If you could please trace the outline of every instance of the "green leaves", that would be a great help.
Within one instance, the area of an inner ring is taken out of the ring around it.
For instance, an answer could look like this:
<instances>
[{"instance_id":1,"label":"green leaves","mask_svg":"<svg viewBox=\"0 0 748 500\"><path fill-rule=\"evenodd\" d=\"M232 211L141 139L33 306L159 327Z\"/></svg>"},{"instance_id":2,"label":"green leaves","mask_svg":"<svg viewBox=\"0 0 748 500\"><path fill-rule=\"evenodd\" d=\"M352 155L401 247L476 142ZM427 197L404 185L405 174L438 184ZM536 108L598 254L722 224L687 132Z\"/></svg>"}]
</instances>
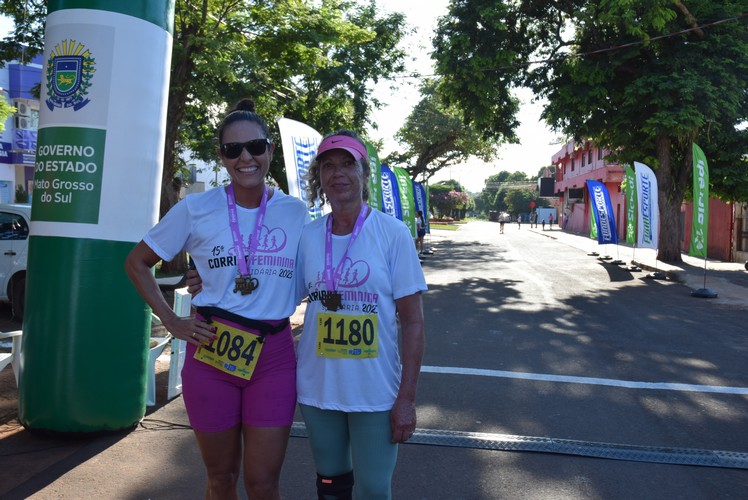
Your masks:
<instances>
[{"instance_id":1,"label":"green leaves","mask_svg":"<svg viewBox=\"0 0 748 500\"><path fill-rule=\"evenodd\" d=\"M457 109L443 102L439 93L437 81L425 79L420 89L422 96L421 101L417 104L396 136L399 142L405 145L404 152L389 156L383 162L394 164L407 164L407 169L413 178L429 178L439 170L463 162L473 155L487 162L496 157L499 142L493 139L486 139L476 126L464 123Z\"/></svg>"},{"instance_id":2,"label":"green leaves","mask_svg":"<svg viewBox=\"0 0 748 500\"><path fill-rule=\"evenodd\" d=\"M748 146L745 136L735 125L748 120L748 40L746 0L619 0L550 2L539 0L509 1L465 0L451 2L449 13L441 19L434 42L436 67L442 77L439 89L460 112L464 122L474 124L490 137L510 137L514 130L514 109L509 90L514 86L527 86L549 102L542 115L549 125L575 139L593 140L597 145L616 152L619 161L644 161L655 168L666 205L660 204L664 222L677 220L682 196L690 179L691 143L698 139L717 171L730 174L711 176L714 192L744 197L746 193L735 187L731 175L748 182L744 159ZM661 236L660 254L666 259L680 260L677 224L663 224L665 234Z\"/></svg>"},{"instance_id":3,"label":"green leaves","mask_svg":"<svg viewBox=\"0 0 748 500\"><path fill-rule=\"evenodd\" d=\"M325 0L320 3L301 0L250 2L203 0L201 8L184 0L177 0L178 19L172 75L172 89L183 88L182 96L175 96L175 111L169 117L178 121L180 130L175 143L194 152L197 158L214 161L215 127L224 109L246 95L255 100L259 114L267 118L273 132L274 117L283 116L305 122L323 133L344 127L363 130L375 105L370 90L375 82L402 70L403 53L396 47L403 35L404 18L398 14L379 16L373 2L365 5L337 0ZM270 173L281 187L287 185L281 148L274 155ZM180 118L179 105L184 112Z\"/></svg>"}]
</instances>

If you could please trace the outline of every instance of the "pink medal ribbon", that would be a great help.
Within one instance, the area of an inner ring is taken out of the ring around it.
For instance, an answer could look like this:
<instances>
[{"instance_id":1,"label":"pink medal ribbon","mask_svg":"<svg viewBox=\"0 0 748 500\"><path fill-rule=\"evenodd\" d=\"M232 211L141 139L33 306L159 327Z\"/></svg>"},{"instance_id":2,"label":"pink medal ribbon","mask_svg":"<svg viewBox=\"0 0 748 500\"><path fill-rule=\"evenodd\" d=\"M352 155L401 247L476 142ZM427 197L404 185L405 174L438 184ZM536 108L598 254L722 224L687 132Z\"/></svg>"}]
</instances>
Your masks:
<instances>
[{"instance_id":1,"label":"pink medal ribbon","mask_svg":"<svg viewBox=\"0 0 748 500\"><path fill-rule=\"evenodd\" d=\"M362 206L356 221L345 251L340 260L334 272L332 268L332 229L333 217L332 213L329 215L326 226L324 276L326 287L326 292L321 300L324 307L332 312L342 308L342 297L341 293L337 291L337 283L342 273L342 269L346 259L349 250L361 231L368 211L368 205L362 202Z\"/></svg>"},{"instance_id":2,"label":"pink medal ribbon","mask_svg":"<svg viewBox=\"0 0 748 500\"><path fill-rule=\"evenodd\" d=\"M258 279L251 277L248 262L251 262L258 248L267 206L268 190L266 185L264 188L255 225L250 242L247 258L245 260L245 252L246 248L243 243L242 237L238 222L238 215L233 188L233 184L229 184L227 191L227 202L229 217L229 223L232 235L237 263L239 270L239 275L235 280L235 287L233 291L242 295L251 294L259 285Z\"/></svg>"}]
</instances>

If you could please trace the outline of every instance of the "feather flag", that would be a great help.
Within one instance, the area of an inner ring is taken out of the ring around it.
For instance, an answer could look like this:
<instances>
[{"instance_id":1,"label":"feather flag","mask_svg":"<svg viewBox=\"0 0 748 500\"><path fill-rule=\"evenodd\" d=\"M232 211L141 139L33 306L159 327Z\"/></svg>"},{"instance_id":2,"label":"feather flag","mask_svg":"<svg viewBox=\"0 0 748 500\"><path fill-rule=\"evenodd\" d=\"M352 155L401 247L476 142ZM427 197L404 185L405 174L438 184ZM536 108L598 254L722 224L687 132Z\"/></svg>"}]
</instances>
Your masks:
<instances>
[{"instance_id":1,"label":"feather flag","mask_svg":"<svg viewBox=\"0 0 748 500\"><path fill-rule=\"evenodd\" d=\"M658 184L654 173L647 165L638 162L634 162L636 177L637 201L638 214L637 237L637 247L658 249L659 221L658 192Z\"/></svg>"},{"instance_id":2,"label":"feather flag","mask_svg":"<svg viewBox=\"0 0 748 500\"><path fill-rule=\"evenodd\" d=\"M689 251L689 256L707 257L709 206L709 174L707 162L704 152L695 142L693 145L693 216L691 236Z\"/></svg>"},{"instance_id":3,"label":"feather flag","mask_svg":"<svg viewBox=\"0 0 748 500\"><path fill-rule=\"evenodd\" d=\"M367 153L369 160L370 171L369 194L368 205L373 209L378 210L382 210L381 170L380 160L376 148L371 143L366 142Z\"/></svg>"},{"instance_id":4,"label":"feather flag","mask_svg":"<svg viewBox=\"0 0 748 500\"><path fill-rule=\"evenodd\" d=\"M420 182L412 181L415 203L415 209L423 214L426 232L430 234L430 226L428 213L428 198L426 189Z\"/></svg>"},{"instance_id":5,"label":"feather flag","mask_svg":"<svg viewBox=\"0 0 748 500\"><path fill-rule=\"evenodd\" d=\"M413 237L416 238L415 206L412 181L408 172L403 168L394 166L393 171L395 175L400 200L401 214L401 219L409 228Z\"/></svg>"},{"instance_id":6,"label":"feather flag","mask_svg":"<svg viewBox=\"0 0 748 500\"><path fill-rule=\"evenodd\" d=\"M285 118L278 118L278 123L284 155L285 167L288 184L289 195L296 197L307 203L306 186L305 176L308 171L310 163L316 154L319 145L322 139L322 135L314 129L303 123ZM314 207L309 208L311 218L321 217L322 211L318 199Z\"/></svg>"},{"instance_id":7,"label":"feather flag","mask_svg":"<svg viewBox=\"0 0 748 500\"><path fill-rule=\"evenodd\" d=\"M397 180L393 171L385 165L381 165L382 207L383 212L402 220L402 214L400 205L399 192L397 185Z\"/></svg>"},{"instance_id":8,"label":"feather flag","mask_svg":"<svg viewBox=\"0 0 748 500\"><path fill-rule=\"evenodd\" d=\"M599 244L618 244L617 232L611 203L609 193L605 185L600 182L593 180L586 181L590 195L590 200L594 215L597 231Z\"/></svg>"},{"instance_id":9,"label":"feather flag","mask_svg":"<svg viewBox=\"0 0 748 500\"><path fill-rule=\"evenodd\" d=\"M625 188L626 210L626 243L632 244L636 244L637 203L636 176L632 167L626 164L625 169Z\"/></svg>"}]
</instances>

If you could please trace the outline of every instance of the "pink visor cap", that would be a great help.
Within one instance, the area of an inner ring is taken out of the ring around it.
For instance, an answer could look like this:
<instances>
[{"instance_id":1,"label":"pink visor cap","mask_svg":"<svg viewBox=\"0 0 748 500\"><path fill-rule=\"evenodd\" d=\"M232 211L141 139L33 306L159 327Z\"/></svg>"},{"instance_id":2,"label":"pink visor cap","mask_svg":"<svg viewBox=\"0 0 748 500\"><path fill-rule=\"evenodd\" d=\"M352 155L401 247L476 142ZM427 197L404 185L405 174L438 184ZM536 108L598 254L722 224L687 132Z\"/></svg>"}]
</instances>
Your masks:
<instances>
[{"instance_id":1,"label":"pink visor cap","mask_svg":"<svg viewBox=\"0 0 748 500\"><path fill-rule=\"evenodd\" d=\"M366 147L357 140L351 137L343 135L334 135L324 139L320 144L318 148L317 155L318 156L328 151L336 149L341 149L346 151L352 155L356 161L357 161L363 158L368 162L368 155L366 149Z\"/></svg>"}]
</instances>

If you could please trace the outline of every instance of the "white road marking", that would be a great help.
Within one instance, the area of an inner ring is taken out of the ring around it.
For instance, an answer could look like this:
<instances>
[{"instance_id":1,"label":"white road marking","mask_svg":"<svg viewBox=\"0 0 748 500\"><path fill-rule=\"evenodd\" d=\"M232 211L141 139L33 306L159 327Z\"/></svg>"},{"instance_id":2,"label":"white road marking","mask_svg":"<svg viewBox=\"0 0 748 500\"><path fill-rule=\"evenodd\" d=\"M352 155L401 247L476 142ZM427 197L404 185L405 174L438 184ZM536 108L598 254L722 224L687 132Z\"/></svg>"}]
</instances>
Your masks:
<instances>
[{"instance_id":1,"label":"white road marking","mask_svg":"<svg viewBox=\"0 0 748 500\"><path fill-rule=\"evenodd\" d=\"M663 382L643 382L598 378L517 372L496 370L454 367L421 366L421 373L432 373L481 376L553 382L608 386L632 389L663 390L744 395L748 395L748 388L675 383Z\"/></svg>"}]
</instances>

